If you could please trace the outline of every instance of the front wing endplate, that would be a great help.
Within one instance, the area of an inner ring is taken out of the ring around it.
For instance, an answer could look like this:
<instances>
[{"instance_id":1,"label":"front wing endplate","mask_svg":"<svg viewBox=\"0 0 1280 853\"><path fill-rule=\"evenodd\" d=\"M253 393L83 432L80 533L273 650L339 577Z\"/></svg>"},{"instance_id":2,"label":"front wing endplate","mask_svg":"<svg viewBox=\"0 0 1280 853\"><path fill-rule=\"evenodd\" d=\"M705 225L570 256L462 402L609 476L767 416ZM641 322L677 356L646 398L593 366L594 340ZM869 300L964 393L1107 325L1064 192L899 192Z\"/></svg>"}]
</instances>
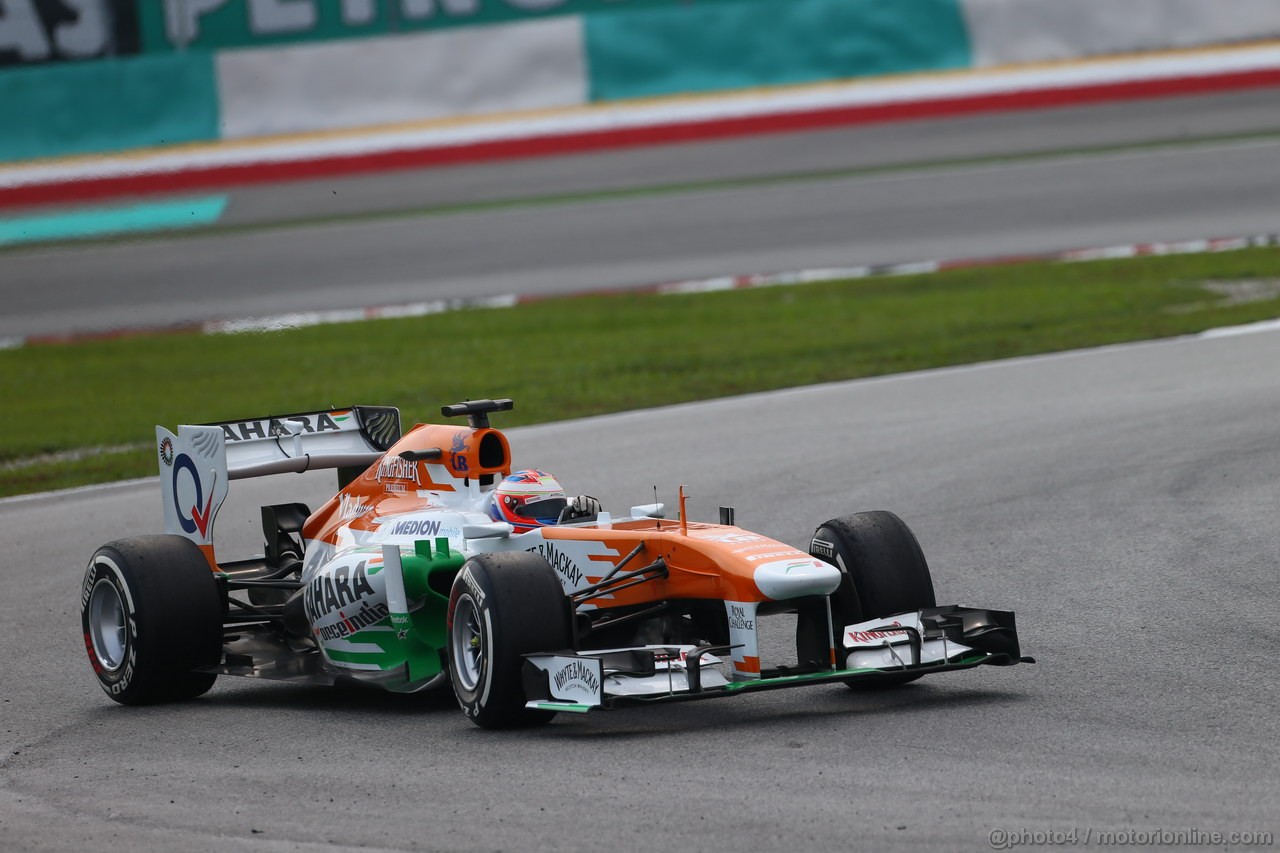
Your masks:
<instances>
[{"instance_id":1,"label":"front wing endplate","mask_svg":"<svg viewBox=\"0 0 1280 853\"><path fill-rule=\"evenodd\" d=\"M894 615L846 626L841 640L845 667L837 669L787 668L762 672L757 680L729 681L721 670L719 654L730 652L728 647L687 646L657 646L576 652L569 650L527 655L523 672L527 708L582 713L595 709L661 702L698 700L761 691L837 682L895 682L905 675L923 675L968 669L984 665L1007 666L1035 661L1020 654L1013 613L947 605Z\"/></svg>"}]
</instances>

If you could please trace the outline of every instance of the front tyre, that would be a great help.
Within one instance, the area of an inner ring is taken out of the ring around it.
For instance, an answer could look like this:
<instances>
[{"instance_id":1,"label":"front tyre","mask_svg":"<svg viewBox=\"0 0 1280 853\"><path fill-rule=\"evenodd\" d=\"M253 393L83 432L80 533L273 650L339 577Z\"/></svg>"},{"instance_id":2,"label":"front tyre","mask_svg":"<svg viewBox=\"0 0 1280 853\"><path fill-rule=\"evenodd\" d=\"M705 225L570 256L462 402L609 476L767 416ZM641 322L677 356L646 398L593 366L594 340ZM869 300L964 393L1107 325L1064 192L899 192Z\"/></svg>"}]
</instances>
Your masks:
<instances>
[{"instance_id":1,"label":"front tyre","mask_svg":"<svg viewBox=\"0 0 1280 853\"><path fill-rule=\"evenodd\" d=\"M843 625L935 606L936 602L930 572L922 550L910 528L895 513L873 510L826 521L816 529L809 550L810 555L839 567L842 577L840 585L830 598L837 633ZM797 639L802 661L812 655L817 644L826 649L825 612L811 607L812 613L801 612L797 630ZM852 687L883 687L904 684L921 677L917 674L877 677L875 681L854 678L847 683ZM847 654L838 635L838 656Z\"/></svg>"},{"instance_id":2,"label":"front tyre","mask_svg":"<svg viewBox=\"0 0 1280 853\"><path fill-rule=\"evenodd\" d=\"M221 658L222 630L222 603L210 566L196 544L176 535L155 535L114 541L98 549L89 562L82 588L82 628L88 658L101 687L114 700L128 706L190 699L209 691L217 676L194 669L216 665Z\"/></svg>"},{"instance_id":3,"label":"front tyre","mask_svg":"<svg viewBox=\"0 0 1280 853\"><path fill-rule=\"evenodd\" d=\"M541 556L527 551L473 556L456 576L451 591L448 614L448 657L452 686L460 705L471 721L484 728L511 728L545 724L554 716L554 712L527 709L522 677L525 654L566 649L572 645L572 609L554 570Z\"/></svg>"}]
</instances>

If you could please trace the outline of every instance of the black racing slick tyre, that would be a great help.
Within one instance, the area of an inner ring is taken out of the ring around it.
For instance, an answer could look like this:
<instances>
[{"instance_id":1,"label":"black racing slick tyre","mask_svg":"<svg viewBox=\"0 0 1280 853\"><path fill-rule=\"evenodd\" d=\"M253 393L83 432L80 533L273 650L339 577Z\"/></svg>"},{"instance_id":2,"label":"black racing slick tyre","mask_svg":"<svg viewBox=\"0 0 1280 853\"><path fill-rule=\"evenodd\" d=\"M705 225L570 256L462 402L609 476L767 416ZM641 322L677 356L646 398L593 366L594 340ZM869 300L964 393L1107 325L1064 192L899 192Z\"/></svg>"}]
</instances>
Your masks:
<instances>
[{"instance_id":1,"label":"black racing slick tyre","mask_svg":"<svg viewBox=\"0 0 1280 853\"><path fill-rule=\"evenodd\" d=\"M514 728L545 724L555 712L527 709L522 674L525 653L562 650L572 646L572 609L554 569L541 556L527 551L477 555L468 560L453 582L448 611L448 657L451 682L460 706L472 722L483 728Z\"/></svg>"},{"instance_id":2,"label":"black racing slick tyre","mask_svg":"<svg viewBox=\"0 0 1280 853\"><path fill-rule=\"evenodd\" d=\"M175 535L153 535L115 541L98 549L91 558L84 579L81 604L83 637L91 666L102 688L114 700L127 706L185 700L200 696L211 688L217 676L195 670L220 663L222 642L222 601L209 564L195 543Z\"/></svg>"},{"instance_id":3,"label":"black racing slick tyre","mask_svg":"<svg viewBox=\"0 0 1280 853\"><path fill-rule=\"evenodd\" d=\"M838 632L841 626L885 616L935 606L936 602L930 572L924 555L912 531L897 515L884 510L855 514L827 521L815 529L808 553L839 568L842 574L841 584L831 596L832 615ZM821 621L802 611L797 630L797 641L803 660L806 653L812 656L815 644L826 647L825 612ZM877 677L875 681L855 679L848 682L851 687L884 687L907 683L921 677L917 675ZM845 650L841 647L837 651L842 657Z\"/></svg>"}]
</instances>

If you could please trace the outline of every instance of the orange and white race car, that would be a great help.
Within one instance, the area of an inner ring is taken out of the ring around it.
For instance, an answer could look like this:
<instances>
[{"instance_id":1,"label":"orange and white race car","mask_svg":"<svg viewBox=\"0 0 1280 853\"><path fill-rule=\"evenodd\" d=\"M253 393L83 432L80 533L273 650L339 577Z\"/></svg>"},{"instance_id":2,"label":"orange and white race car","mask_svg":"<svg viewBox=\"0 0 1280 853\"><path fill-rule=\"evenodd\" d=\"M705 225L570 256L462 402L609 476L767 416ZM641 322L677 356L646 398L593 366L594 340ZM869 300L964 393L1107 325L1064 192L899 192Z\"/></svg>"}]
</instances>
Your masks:
<instances>
[{"instance_id":1,"label":"orange and white race car","mask_svg":"<svg viewBox=\"0 0 1280 853\"><path fill-rule=\"evenodd\" d=\"M557 714L630 704L710 698L808 684L898 685L934 672L1032 661L1021 655L1012 612L936 605L928 566L912 531L892 512L863 512L818 524L807 552L735 526L733 508L721 508L718 525L688 520L682 488L676 520L666 520L662 504L639 505L616 517L587 495L568 496L551 475L538 469L514 470L508 438L489 424L489 414L512 409L512 400L476 400L442 408L444 416L468 418L467 426L420 424L401 436L398 410L388 407L358 407L156 430L166 533L113 541L94 552L82 588L82 619L87 655L102 687L117 702L132 704L189 699L208 691L219 674L322 683L359 683L407 693L450 684L468 717L483 728L541 724ZM339 491L315 512L298 503L262 507L265 553L253 559L220 563L213 548L214 522L232 479L336 468ZM795 658L781 664L760 659L759 620L783 612L796 614Z\"/></svg>"}]
</instances>

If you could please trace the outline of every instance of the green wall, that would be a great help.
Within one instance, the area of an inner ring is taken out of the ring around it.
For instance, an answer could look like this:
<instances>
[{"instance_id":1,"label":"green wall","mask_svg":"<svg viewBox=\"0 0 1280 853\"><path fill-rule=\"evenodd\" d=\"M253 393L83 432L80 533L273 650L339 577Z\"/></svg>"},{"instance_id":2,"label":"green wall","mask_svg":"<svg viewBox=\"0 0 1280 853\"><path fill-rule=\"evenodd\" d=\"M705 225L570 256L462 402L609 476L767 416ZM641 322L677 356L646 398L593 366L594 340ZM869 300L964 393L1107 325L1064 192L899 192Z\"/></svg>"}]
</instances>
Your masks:
<instances>
[{"instance_id":1,"label":"green wall","mask_svg":"<svg viewBox=\"0 0 1280 853\"><path fill-rule=\"evenodd\" d=\"M197 51L184 54L143 56L3 69L0 75L0 161L116 151L149 146L214 139L218 138L218 103L212 53Z\"/></svg>"},{"instance_id":2,"label":"green wall","mask_svg":"<svg viewBox=\"0 0 1280 853\"><path fill-rule=\"evenodd\" d=\"M894 73L970 67L970 48L959 0L740 0L735 2L599 12L586 16L585 32L591 101L596 101L796 83Z\"/></svg>"}]
</instances>

